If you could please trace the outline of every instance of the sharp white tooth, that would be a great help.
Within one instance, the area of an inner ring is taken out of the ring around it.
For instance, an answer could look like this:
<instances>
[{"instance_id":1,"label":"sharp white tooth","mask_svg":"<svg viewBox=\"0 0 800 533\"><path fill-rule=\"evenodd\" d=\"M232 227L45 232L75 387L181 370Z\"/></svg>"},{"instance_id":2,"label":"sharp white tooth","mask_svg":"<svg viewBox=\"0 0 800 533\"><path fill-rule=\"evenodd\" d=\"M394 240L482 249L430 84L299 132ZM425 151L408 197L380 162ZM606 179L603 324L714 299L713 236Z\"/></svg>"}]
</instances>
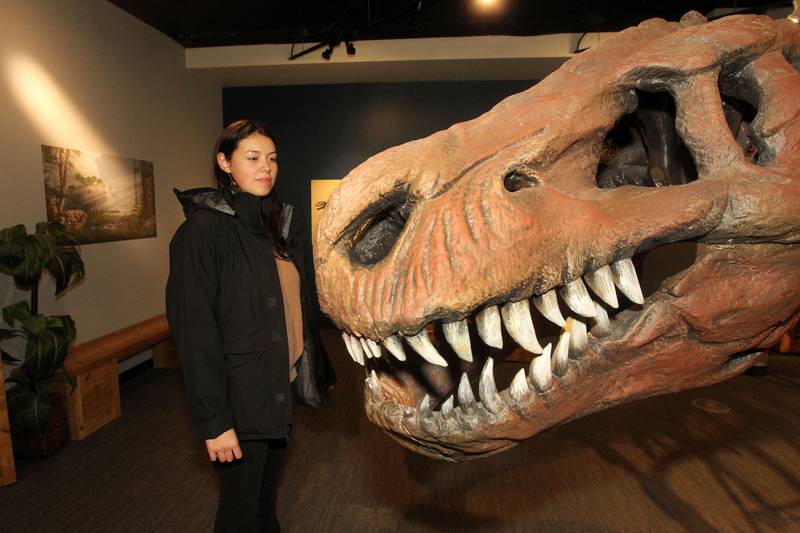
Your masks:
<instances>
[{"instance_id":1,"label":"sharp white tooth","mask_svg":"<svg viewBox=\"0 0 800 533\"><path fill-rule=\"evenodd\" d=\"M357 361L353 353L353 351L350 345L349 337L346 333L342 332L342 338L346 347L347 351L351 358L354 362L358 362Z\"/></svg>"},{"instance_id":2,"label":"sharp white tooth","mask_svg":"<svg viewBox=\"0 0 800 533\"><path fill-rule=\"evenodd\" d=\"M560 288L559 292L567 305L575 312L586 317L593 317L595 313L593 302L590 297L586 288L581 279L580 277Z\"/></svg>"},{"instance_id":3,"label":"sharp white tooth","mask_svg":"<svg viewBox=\"0 0 800 533\"><path fill-rule=\"evenodd\" d=\"M504 407L504 403L498 394L495 383L493 372L493 358L488 357L482 370L479 382L479 395L482 403L487 410L494 414L499 413Z\"/></svg>"},{"instance_id":4,"label":"sharp white tooth","mask_svg":"<svg viewBox=\"0 0 800 533\"><path fill-rule=\"evenodd\" d=\"M506 328L512 338L526 350L533 353L542 353L542 348L536 336L530 312L529 304L527 300L520 300L522 301L508 303L501 308L501 315Z\"/></svg>"},{"instance_id":5,"label":"sharp white tooth","mask_svg":"<svg viewBox=\"0 0 800 533\"><path fill-rule=\"evenodd\" d=\"M425 395L419 406L420 417L425 417L431 415L431 409L430 404L431 400L428 394Z\"/></svg>"},{"instance_id":6,"label":"sharp white tooth","mask_svg":"<svg viewBox=\"0 0 800 533\"><path fill-rule=\"evenodd\" d=\"M442 405L440 410L443 417L449 417L452 413L453 409L454 399L451 394L445 401Z\"/></svg>"},{"instance_id":7,"label":"sharp white tooth","mask_svg":"<svg viewBox=\"0 0 800 533\"><path fill-rule=\"evenodd\" d=\"M406 339L411 347L424 359L428 362L432 364L444 367L448 366L447 362L438 352L431 342L426 328L423 328L419 333L413 336L407 336Z\"/></svg>"},{"instance_id":8,"label":"sharp white tooth","mask_svg":"<svg viewBox=\"0 0 800 533\"><path fill-rule=\"evenodd\" d=\"M528 394L529 390L524 369L520 369L515 376L510 385L509 390L510 395L515 402L521 402L526 395Z\"/></svg>"},{"instance_id":9,"label":"sharp white tooth","mask_svg":"<svg viewBox=\"0 0 800 533\"><path fill-rule=\"evenodd\" d=\"M377 342L371 339L366 339L367 344L372 354L372 357L377 359L381 357L381 351L380 347Z\"/></svg>"},{"instance_id":10,"label":"sharp white tooth","mask_svg":"<svg viewBox=\"0 0 800 533\"><path fill-rule=\"evenodd\" d=\"M351 350L351 353L355 361L359 364L363 366L364 364L364 356L362 347L358 339L346 333L347 337L347 341L349 341L349 345Z\"/></svg>"},{"instance_id":11,"label":"sharp white tooth","mask_svg":"<svg viewBox=\"0 0 800 533\"><path fill-rule=\"evenodd\" d=\"M594 293L610 306L614 308L618 308L618 301L612 273L608 265L606 265L592 272L585 273L583 277Z\"/></svg>"},{"instance_id":12,"label":"sharp white tooth","mask_svg":"<svg viewBox=\"0 0 800 533\"><path fill-rule=\"evenodd\" d=\"M556 347L552 363L552 368L555 373L560 376L564 375L568 368L570 339L572 335L570 331L563 331ZM573 323L577 325L577 321Z\"/></svg>"},{"instance_id":13,"label":"sharp white tooth","mask_svg":"<svg viewBox=\"0 0 800 533\"><path fill-rule=\"evenodd\" d=\"M492 306L483 309L476 315L476 322L479 335L488 346L492 346L496 348L502 348L503 344L502 338L501 321L500 315L497 306Z\"/></svg>"},{"instance_id":14,"label":"sharp white tooth","mask_svg":"<svg viewBox=\"0 0 800 533\"><path fill-rule=\"evenodd\" d=\"M402 342L398 336L392 335L383 340L383 344L392 355L397 359L401 361L406 361L406 356L402 344Z\"/></svg>"},{"instance_id":15,"label":"sharp white tooth","mask_svg":"<svg viewBox=\"0 0 800 533\"><path fill-rule=\"evenodd\" d=\"M552 381L551 358L552 344L548 343L545 347L542 354L532 359L529 369L529 378L532 386L539 392L545 392L551 387Z\"/></svg>"},{"instance_id":16,"label":"sharp white tooth","mask_svg":"<svg viewBox=\"0 0 800 533\"><path fill-rule=\"evenodd\" d=\"M582 354L588 346L588 340L586 324L582 321L571 317L564 329L570 333L570 340L569 344L570 352L573 356L578 356Z\"/></svg>"},{"instance_id":17,"label":"sharp white tooth","mask_svg":"<svg viewBox=\"0 0 800 533\"><path fill-rule=\"evenodd\" d=\"M452 322L442 324L444 334L448 342L460 359L469 362L473 361L471 346L467 322L465 319L460 321Z\"/></svg>"},{"instance_id":18,"label":"sharp white tooth","mask_svg":"<svg viewBox=\"0 0 800 533\"><path fill-rule=\"evenodd\" d=\"M591 331L599 337L607 336L611 331L611 323L605 308L595 301L596 315L594 319L595 325Z\"/></svg>"},{"instance_id":19,"label":"sharp white tooth","mask_svg":"<svg viewBox=\"0 0 800 533\"><path fill-rule=\"evenodd\" d=\"M563 327L565 323L565 319L562 315L558 305L556 294L554 290L551 290L546 293L533 299L533 302L538 311L546 318L557 325Z\"/></svg>"},{"instance_id":20,"label":"sharp white tooth","mask_svg":"<svg viewBox=\"0 0 800 533\"><path fill-rule=\"evenodd\" d=\"M372 351L369 346L365 338L364 339L363 337L358 339L358 340L361 345L361 347L366 358L368 359L373 357Z\"/></svg>"},{"instance_id":21,"label":"sharp white tooth","mask_svg":"<svg viewBox=\"0 0 800 533\"><path fill-rule=\"evenodd\" d=\"M377 376L375 370L371 370L367 381L373 397L373 399L379 399L381 395L381 386Z\"/></svg>"},{"instance_id":22,"label":"sharp white tooth","mask_svg":"<svg viewBox=\"0 0 800 533\"><path fill-rule=\"evenodd\" d=\"M459 404L462 410L468 410L474 405L475 401L473 391L466 372L462 373L462 374L457 393Z\"/></svg>"},{"instance_id":23,"label":"sharp white tooth","mask_svg":"<svg viewBox=\"0 0 800 533\"><path fill-rule=\"evenodd\" d=\"M616 286L628 299L637 304L643 304L644 300L640 285L636 273L634 265L630 259L623 259L611 264L611 269Z\"/></svg>"}]
</instances>

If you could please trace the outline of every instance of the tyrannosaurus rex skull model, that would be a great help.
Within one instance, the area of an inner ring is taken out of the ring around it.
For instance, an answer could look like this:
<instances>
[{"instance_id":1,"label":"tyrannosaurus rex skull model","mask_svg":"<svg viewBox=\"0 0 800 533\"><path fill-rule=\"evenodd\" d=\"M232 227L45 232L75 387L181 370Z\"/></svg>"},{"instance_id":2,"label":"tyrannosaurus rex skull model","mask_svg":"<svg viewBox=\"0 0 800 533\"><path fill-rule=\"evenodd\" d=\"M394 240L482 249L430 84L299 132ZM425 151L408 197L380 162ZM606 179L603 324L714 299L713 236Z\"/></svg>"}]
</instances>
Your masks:
<instances>
[{"instance_id":1,"label":"tyrannosaurus rex skull model","mask_svg":"<svg viewBox=\"0 0 800 533\"><path fill-rule=\"evenodd\" d=\"M405 446L432 457L459 461L501 451L551 426L621 402L718 382L749 367L756 351L774 344L800 306L800 29L794 21L739 15L709 23L698 13L689 13L677 24L654 18L620 33L572 59L533 88L506 99L480 117L376 155L352 171L331 196L317 232L314 249L320 305L340 328L352 358L367 367L364 402L369 419ZM692 266L666 279L645 301L632 258L645 251L677 241L697 241L700 253ZM492 361L517 344L533 355L529 368L522 368L505 389L497 391ZM551 345L542 333L549 327L555 331Z\"/></svg>"}]
</instances>

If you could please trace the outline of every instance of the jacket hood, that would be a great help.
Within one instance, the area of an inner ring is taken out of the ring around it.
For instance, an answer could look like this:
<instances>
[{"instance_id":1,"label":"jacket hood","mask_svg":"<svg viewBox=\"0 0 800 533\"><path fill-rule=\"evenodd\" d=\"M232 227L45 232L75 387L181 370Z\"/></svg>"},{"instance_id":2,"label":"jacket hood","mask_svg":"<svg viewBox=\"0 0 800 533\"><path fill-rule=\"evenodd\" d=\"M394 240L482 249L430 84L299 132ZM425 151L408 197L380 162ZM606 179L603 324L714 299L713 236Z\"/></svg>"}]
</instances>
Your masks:
<instances>
[{"instance_id":1,"label":"jacket hood","mask_svg":"<svg viewBox=\"0 0 800 533\"><path fill-rule=\"evenodd\" d=\"M230 192L226 189L220 189L205 187L180 191L177 189L173 189L176 196L183 207L184 213L187 218L194 212L199 209L208 209L218 211L230 215L235 215L235 210L231 207L230 196Z\"/></svg>"}]
</instances>

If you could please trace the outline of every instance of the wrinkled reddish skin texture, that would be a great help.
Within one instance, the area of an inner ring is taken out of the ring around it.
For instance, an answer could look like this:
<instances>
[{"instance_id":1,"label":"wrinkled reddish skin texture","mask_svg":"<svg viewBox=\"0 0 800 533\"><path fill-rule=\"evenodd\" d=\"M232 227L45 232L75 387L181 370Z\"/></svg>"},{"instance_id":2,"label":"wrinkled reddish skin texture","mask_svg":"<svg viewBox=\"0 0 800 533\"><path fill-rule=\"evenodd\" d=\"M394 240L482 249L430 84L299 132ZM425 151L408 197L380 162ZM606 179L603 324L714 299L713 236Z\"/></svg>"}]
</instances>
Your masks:
<instances>
[{"instance_id":1,"label":"wrinkled reddish skin texture","mask_svg":"<svg viewBox=\"0 0 800 533\"><path fill-rule=\"evenodd\" d=\"M610 339L592 339L589 353L572 370L580 386L565 378L548 395L557 407L481 428L474 435L429 435L423 427L409 440L393 435L418 452L458 459L498 450L549 426L624 400L692 387L720 380L748 366L746 357L728 366L728 356L770 343L798 309L800 220L800 78L794 66L800 64L800 31L795 23L754 16L730 17L707 24L691 12L678 24L655 19L626 30L574 58L528 91L509 97L481 117L375 155L351 172L331 197L318 228L314 250L320 305L340 328L379 340L396 332L413 333L434 320L461 318L486 305L539 294L655 243L694 239L707 243L732 245L700 260L668 293L655 295L635 319L623 312ZM618 118L636 107L632 89L669 90L677 102L676 128L693 154L698 170L698 180L678 187L598 189L595 179L601 141ZM368 268L354 265L348 256L345 229L366 209L397 188L406 190L417 203L397 244L386 258ZM724 92L753 104L760 111L751 127L760 139L761 167L749 163L727 127L717 81ZM514 169L535 176L539 185L512 193L505 190L502 177ZM380 426L397 432L398 419L371 407L367 399L368 414ZM775 243L769 253L785 258L775 263L755 243Z\"/></svg>"}]
</instances>

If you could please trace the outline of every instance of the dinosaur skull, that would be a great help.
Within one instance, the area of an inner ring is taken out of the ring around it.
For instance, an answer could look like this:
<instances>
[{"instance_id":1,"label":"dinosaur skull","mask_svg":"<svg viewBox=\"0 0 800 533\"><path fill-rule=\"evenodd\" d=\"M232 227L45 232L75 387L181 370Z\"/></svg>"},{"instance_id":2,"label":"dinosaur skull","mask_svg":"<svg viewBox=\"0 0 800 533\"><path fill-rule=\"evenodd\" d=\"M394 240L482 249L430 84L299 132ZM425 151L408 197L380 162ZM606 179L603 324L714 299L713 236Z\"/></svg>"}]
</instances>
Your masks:
<instances>
[{"instance_id":1,"label":"dinosaur skull","mask_svg":"<svg viewBox=\"0 0 800 533\"><path fill-rule=\"evenodd\" d=\"M459 461L501 451L549 427L624 401L710 384L747 369L758 350L774 345L800 307L800 31L796 22L756 16L733 16L709 23L694 11L675 24L654 18L626 30L575 57L531 89L508 98L478 118L377 154L353 170L332 194L316 233L314 253L320 306L342 330L350 356L366 366L365 403L368 418L406 447L433 457ZM699 255L691 267L668 278L644 300L632 259L649 250L678 241L698 242ZM507 387L497 391L493 364L518 345L532 356L529 368L521 368Z\"/></svg>"}]
</instances>

